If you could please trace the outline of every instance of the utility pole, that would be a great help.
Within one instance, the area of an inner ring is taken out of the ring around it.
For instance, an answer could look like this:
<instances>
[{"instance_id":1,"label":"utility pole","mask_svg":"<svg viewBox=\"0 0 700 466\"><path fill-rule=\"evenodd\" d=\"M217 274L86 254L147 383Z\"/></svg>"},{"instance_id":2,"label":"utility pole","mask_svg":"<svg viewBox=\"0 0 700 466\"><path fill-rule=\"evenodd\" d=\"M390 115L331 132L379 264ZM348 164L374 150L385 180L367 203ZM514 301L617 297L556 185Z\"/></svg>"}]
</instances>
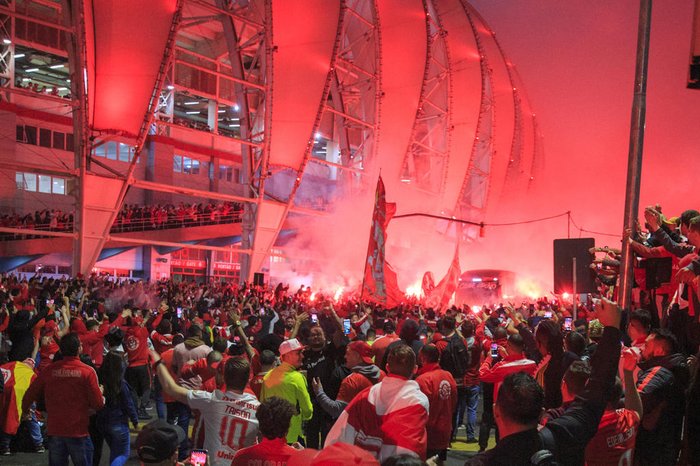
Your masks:
<instances>
[{"instance_id":1,"label":"utility pole","mask_svg":"<svg viewBox=\"0 0 700 466\"><path fill-rule=\"evenodd\" d=\"M634 94L631 122L624 218L621 270L619 288L619 305L624 310L629 310L631 302L631 292L633 284L633 255L628 241L629 233L635 226L639 208L639 196L641 176L646 105L646 94L649 44L652 0L640 0Z\"/></svg>"}]
</instances>

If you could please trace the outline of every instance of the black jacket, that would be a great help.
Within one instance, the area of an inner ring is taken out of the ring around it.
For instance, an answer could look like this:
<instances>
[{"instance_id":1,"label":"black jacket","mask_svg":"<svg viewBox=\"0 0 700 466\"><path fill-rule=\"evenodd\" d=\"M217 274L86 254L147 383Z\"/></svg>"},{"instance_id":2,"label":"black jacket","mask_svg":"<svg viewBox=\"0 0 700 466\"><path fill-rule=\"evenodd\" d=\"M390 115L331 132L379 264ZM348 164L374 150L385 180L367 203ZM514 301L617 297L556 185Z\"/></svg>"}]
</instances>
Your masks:
<instances>
[{"instance_id":1,"label":"black jacket","mask_svg":"<svg viewBox=\"0 0 700 466\"><path fill-rule=\"evenodd\" d=\"M596 433L612 387L614 383L619 361L621 332L617 328L606 327L591 363L592 373L584 391L559 418L549 421L543 429L550 432L556 445L554 453L559 465L582 465L586 445ZM543 448L543 442L535 427L528 430L502 438L495 447L466 461L464 465L492 465L525 466L531 464L530 459L534 453Z\"/></svg>"},{"instance_id":2,"label":"black jacket","mask_svg":"<svg viewBox=\"0 0 700 466\"><path fill-rule=\"evenodd\" d=\"M677 353L671 355L656 357L639 364L641 371L638 375L637 386L643 405L644 413L637 437L635 454L642 458L657 458L662 461L673 461L678 452L680 447L682 420L685 409L685 392L689 383L689 372L684 355Z\"/></svg>"}]
</instances>

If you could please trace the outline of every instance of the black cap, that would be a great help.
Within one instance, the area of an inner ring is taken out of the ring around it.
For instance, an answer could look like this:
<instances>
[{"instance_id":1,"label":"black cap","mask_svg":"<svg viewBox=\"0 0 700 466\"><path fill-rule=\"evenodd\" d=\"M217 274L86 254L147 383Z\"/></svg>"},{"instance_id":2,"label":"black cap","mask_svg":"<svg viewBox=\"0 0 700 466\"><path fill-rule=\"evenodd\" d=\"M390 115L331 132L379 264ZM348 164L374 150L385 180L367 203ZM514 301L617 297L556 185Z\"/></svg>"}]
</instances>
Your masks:
<instances>
[{"instance_id":1,"label":"black cap","mask_svg":"<svg viewBox=\"0 0 700 466\"><path fill-rule=\"evenodd\" d=\"M138 435L136 441L136 448L139 459L145 463L158 463L166 460L171 457L177 450L179 445L185 438L185 434L181 427L169 424L163 420L158 419L146 425Z\"/></svg>"}]
</instances>

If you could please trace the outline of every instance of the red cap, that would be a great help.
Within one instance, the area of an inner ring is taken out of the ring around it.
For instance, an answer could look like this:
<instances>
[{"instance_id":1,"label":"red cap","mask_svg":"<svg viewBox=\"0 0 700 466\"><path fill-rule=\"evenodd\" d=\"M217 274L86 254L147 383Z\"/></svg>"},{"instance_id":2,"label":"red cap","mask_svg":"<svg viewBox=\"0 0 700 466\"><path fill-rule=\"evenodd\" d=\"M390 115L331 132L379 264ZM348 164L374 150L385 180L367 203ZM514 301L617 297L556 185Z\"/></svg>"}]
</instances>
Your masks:
<instances>
[{"instance_id":1,"label":"red cap","mask_svg":"<svg viewBox=\"0 0 700 466\"><path fill-rule=\"evenodd\" d=\"M354 351L359 354L363 362L367 364L373 364L372 355L373 357L373 352L370 346L366 342L362 341L352 341L347 347L348 350Z\"/></svg>"}]
</instances>

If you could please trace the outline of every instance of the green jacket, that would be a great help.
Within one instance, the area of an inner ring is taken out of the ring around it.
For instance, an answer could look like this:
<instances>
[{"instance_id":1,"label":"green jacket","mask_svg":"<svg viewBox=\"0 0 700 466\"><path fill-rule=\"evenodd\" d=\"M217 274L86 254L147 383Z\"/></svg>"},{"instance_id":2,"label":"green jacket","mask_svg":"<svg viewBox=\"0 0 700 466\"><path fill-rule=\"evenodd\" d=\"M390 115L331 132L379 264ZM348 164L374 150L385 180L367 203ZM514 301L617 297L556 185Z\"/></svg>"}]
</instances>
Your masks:
<instances>
[{"instance_id":1,"label":"green jacket","mask_svg":"<svg viewBox=\"0 0 700 466\"><path fill-rule=\"evenodd\" d=\"M292 417L289 430L287 434L287 443L292 443L297 441L302 432L302 421L310 419L313 413L313 408L307 386L306 378L291 365L283 361L282 364L270 371L264 376L260 399L261 402L268 398L275 396L289 401L297 410L297 414Z\"/></svg>"}]
</instances>

